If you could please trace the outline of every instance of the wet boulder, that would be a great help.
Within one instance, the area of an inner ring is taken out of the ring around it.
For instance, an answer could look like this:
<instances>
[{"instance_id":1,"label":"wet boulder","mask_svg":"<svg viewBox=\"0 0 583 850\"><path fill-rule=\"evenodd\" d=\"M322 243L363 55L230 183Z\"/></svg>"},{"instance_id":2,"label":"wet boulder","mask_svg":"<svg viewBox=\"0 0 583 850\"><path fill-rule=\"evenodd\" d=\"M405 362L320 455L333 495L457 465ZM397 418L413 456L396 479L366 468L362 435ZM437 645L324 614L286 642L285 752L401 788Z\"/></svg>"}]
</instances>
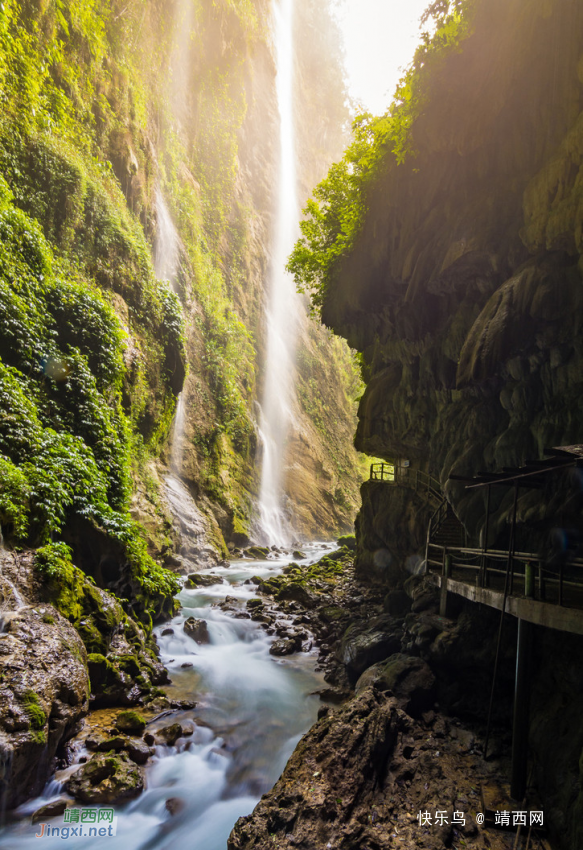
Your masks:
<instances>
[{"instance_id":1,"label":"wet boulder","mask_svg":"<svg viewBox=\"0 0 583 850\"><path fill-rule=\"evenodd\" d=\"M142 715L135 711L122 711L117 717L115 723L115 727L121 732L131 735L142 735L146 725L146 720Z\"/></svg>"},{"instance_id":2,"label":"wet boulder","mask_svg":"<svg viewBox=\"0 0 583 850\"><path fill-rule=\"evenodd\" d=\"M435 677L427 663L419 657L412 657L397 652L384 662L376 664L364 672L356 684L356 693L361 693L373 684L379 689L393 694L400 708L415 716L419 715L433 704L435 693Z\"/></svg>"},{"instance_id":3,"label":"wet boulder","mask_svg":"<svg viewBox=\"0 0 583 850\"><path fill-rule=\"evenodd\" d=\"M189 617L185 622L183 627L186 634L193 638L198 644L206 644L210 643L210 636L208 630L207 622L202 619L197 619L193 617Z\"/></svg>"},{"instance_id":4,"label":"wet boulder","mask_svg":"<svg viewBox=\"0 0 583 850\"><path fill-rule=\"evenodd\" d=\"M142 792L144 785L142 774L134 762L124 753L114 755L102 753L98 753L76 771L66 784L67 791L79 801L89 804L114 804L136 797Z\"/></svg>"},{"instance_id":5,"label":"wet boulder","mask_svg":"<svg viewBox=\"0 0 583 850\"><path fill-rule=\"evenodd\" d=\"M270 551L267 547L255 546L251 546L244 551L244 556L258 560L267 560Z\"/></svg>"},{"instance_id":6,"label":"wet boulder","mask_svg":"<svg viewBox=\"0 0 583 850\"><path fill-rule=\"evenodd\" d=\"M125 736L117 736L104 740L100 742L97 748L99 752L117 752L126 751L131 760L137 764L142 765L146 763L151 754L150 748L145 741L136 738L132 738Z\"/></svg>"},{"instance_id":7,"label":"wet boulder","mask_svg":"<svg viewBox=\"0 0 583 850\"><path fill-rule=\"evenodd\" d=\"M166 800L165 807L168 812L171 816L175 816L179 814L184 810L185 806L185 802L180 798L175 797L171 797Z\"/></svg>"},{"instance_id":8,"label":"wet boulder","mask_svg":"<svg viewBox=\"0 0 583 850\"><path fill-rule=\"evenodd\" d=\"M315 607L317 601L317 597L309 591L302 585L293 581L278 591L276 598L277 602L296 602L306 608L310 609Z\"/></svg>"},{"instance_id":9,"label":"wet boulder","mask_svg":"<svg viewBox=\"0 0 583 850\"><path fill-rule=\"evenodd\" d=\"M182 727L179 723L175 723L163 727L156 732L156 736L169 746L174 746L176 742L185 733Z\"/></svg>"},{"instance_id":10,"label":"wet boulder","mask_svg":"<svg viewBox=\"0 0 583 850\"><path fill-rule=\"evenodd\" d=\"M292 557L296 560L304 560L307 558L306 554L299 550L294 550L292 553Z\"/></svg>"},{"instance_id":11,"label":"wet boulder","mask_svg":"<svg viewBox=\"0 0 583 850\"><path fill-rule=\"evenodd\" d=\"M354 684L364 671L371 666L393 654L401 648L400 636L375 629L359 633L356 632L353 626L348 627L335 654L337 659L344 665L350 681Z\"/></svg>"},{"instance_id":12,"label":"wet boulder","mask_svg":"<svg viewBox=\"0 0 583 850\"><path fill-rule=\"evenodd\" d=\"M193 573L188 576L185 585L186 588L207 587L222 582L222 578L219 576L207 574Z\"/></svg>"},{"instance_id":13,"label":"wet boulder","mask_svg":"<svg viewBox=\"0 0 583 850\"><path fill-rule=\"evenodd\" d=\"M302 645L302 642L298 635L290 638L282 638L274 642L270 647L269 651L271 655L278 656L283 656L290 655L300 650Z\"/></svg>"},{"instance_id":14,"label":"wet boulder","mask_svg":"<svg viewBox=\"0 0 583 850\"><path fill-rule=\"evenodd\" d=\"M42 806L34 812L31 818L32 825L33 824L37 823L49 818L62 816L67 807L67 800L63 799L59 799Z\"/></svg>"},{"instance_id":15,"label":"wet boulder","mask_svg":"<svg viewBox=\"0 0 583 850\"><path fill-rule=\"evenodd\" d=\"M387 781L388 766L394 758L408 721L393 701L379 692L370 689L343 707L331 712L324 707L323 715L298 744L274 788L264 795L251 814L238 820L228 840L228 850L269 850L274 847L290 850L295 848L348 848L352 850L395 846L388 830L382 832L369 825L376 793L383 799L393 793Z\"/></svg>"}]
</instances>

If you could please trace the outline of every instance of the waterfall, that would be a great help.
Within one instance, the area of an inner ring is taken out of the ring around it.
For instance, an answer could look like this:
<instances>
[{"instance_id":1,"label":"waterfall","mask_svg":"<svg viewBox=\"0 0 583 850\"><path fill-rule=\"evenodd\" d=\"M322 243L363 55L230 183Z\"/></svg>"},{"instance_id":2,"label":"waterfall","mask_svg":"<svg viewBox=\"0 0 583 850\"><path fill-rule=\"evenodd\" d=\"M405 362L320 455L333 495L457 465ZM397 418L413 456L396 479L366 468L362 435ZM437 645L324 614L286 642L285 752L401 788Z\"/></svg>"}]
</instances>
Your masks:
<instances>
[{"instance_id":1,"label":"waterfall","mask_svg":"<svg viewBox=\"0 0 583 850\"><path fill-rule=\"evenodd\" d=\"M184 441L185 414L184 405L184 395L182 392L178 397L174 418L174 422L172 436L170 462L170 471L176 475L180 474L182 465Z\"/></svg>"},{"instance_id":2,"label":"waterfall","mask_svg":"<svg viewBox=\"0 0 583 850\"><path fill-rule=\"evenodd\" d=\"M160 188L156 188L156 205L157 233L154 252L154 264L156 276L162 280L167 280L177 293L177 278L180 240ZM185 420L185 409L183 393L177 399L171 445L170 470L176 474L180 474L182 463Z\"/></svg>"},{"instance_id":3,"label":"waterfall","mask_svg":"<svg viewBox=\"0 0 583 850\"><path fill-rule=\"evenodd\" d=\"M292 532L284 511L283 470L286 439L292 419L292 406L294 394L293 378L296 340L300 314L300 302L296 293L292 277L284 269L298 233L298 214L293 106L294 51L293 38L294 0L274 0L274 36L277 72L276 81L280 136L276 211L269 285L269 299L267 311L267 354L265 379L259 429L263 447L259 510L260 533L265 542L283 545L290 542Z\"/></svg>"},{"instance_id":4,"label":"waterfall","mask_svg":"<svg viewBox=\"0 0 583 850\"><path fill-rule=\"evenodd\" d=\"M176 279L178 267L179 251L179 237L159 186L156 190L156 203L157 233L154 254L154 264L156 276L162 280L167 280L175 292L177 291Z\"/></svg>"}]
</instances>

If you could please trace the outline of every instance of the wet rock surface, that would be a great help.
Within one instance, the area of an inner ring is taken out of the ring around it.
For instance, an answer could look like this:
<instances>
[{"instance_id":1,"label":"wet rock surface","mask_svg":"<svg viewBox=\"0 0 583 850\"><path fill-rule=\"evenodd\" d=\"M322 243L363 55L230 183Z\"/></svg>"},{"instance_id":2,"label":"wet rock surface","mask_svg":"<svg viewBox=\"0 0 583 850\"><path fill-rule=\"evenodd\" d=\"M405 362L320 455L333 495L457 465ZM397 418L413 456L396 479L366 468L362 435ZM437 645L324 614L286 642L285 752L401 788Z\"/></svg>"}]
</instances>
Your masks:
<instances>
[{"instance_id":1,"label":"wet rock surface","mask_svg":"<svg viewBox=\"0 0 583 850\"><path fill-rule=\"evenodd\" d=\"M319 642L319 663L330 686L319 693L324 702L317 723L301 741L274 789L263 797L251 816L239 820L230 837L229 850L270 847L345 850L407 846L440 850L446 847L511 848L513 839L477 827L475 817L480 811L479 784L502 780L500 762L484 763L476 730L482 731L491 665L480 667L491 651L492 623L479 625L463 612L456 622L434 614L434 598L423 577L412 576L390 601L383 586L363 585L354 571L354 548L344 547L313 565L290 565L280 577L254 580L261 598L248 601L252 614L267 618L264 628L278 637L270 649L291 646L293 634L307 633ZM449 811L449 825L421 827L416 818L420 810ZM313 603L310 608L287 598L288 589L302 588ZM466 826L451 824L453 810L466 812ZM512 679L512 665L503 660L501 682ZM510 742L497 731L498 755L502 755ZM503 722L510 707L502 694L498 710Z\"/></svg>"},{"instance_id":2,"label":"wet rock surface","mask_svg":"<svg viewBox=\"0 0 583 850\"><path fill-rule=\"evenodd\" d=\"M62 595L60 586L39 573L34 566L34 552L13 553L2 549L0 553L0 656L3 676L0 680L0 742L2 769L0 777L0 801L8 810L39 792L65 752L68 740L77 733L88 710L109 706L160 705L161 710L172 706L158 686L170 682L167 672L156 656L156 646L141 627L125 613L119 601L77 571L75 594ZM145 759L141 745L127 747L136 761ZM56 608L67 604L67 618ZM135 733L135 729L122 729L123 732Z\"/></svg>"},{"instance_id":3,"label":"wet rock surface","mask_svg":"<svg viewBox=\"0 0 583 850\"><path fill-rule=\"evenodd\" d=\"M468 774L476 781L489 778L493 771L473 750L469 739L437 737L431 722L415 721L399 708L396 700L370 686L337 711L328 711L301 741L276 785L261 801L250 816L239 819L228 841L228 850L261 850L275 846L288 849L321 847L334 849L416 847L434 850L455 846L478 848L512 847L512 838L491 836L476 825L476 815L482 810L479 794L468 782ZM416 817L420 811L441 811L447 814L448 824L422 827ZM465 813L465 824L451 825L454 810Z\"/></svg>"},{"instance_id":4,"label":"wet rock surface","mask_svg":"<svg viewBox=\"0 0 583 850\"><path fill-rule=\"evenodd\" d=\"M89 804L113 804L136 797L140 794L144 787L144 782L142 774L136 765L125 753L111 754L100 753L95 755L85 764L81 766L67 783L66 787L68 792L81 802Z\"/></svg>"},{"instance_id":5,"label":"wet rock surface","mask_svg":"<svg viewBox=\"0 0 583 850\"><path fill-rule=\"evenodd\" d=\"M42 789L58 747L73 735L79 722L87 714L89 689L85 648L75 629L50 605L27 605L9 613L3 612L3 630L0 634L0 653L2 672L0 684L0 746L4 768L0 783L0 793L7 808L15 806Z\"/></svg>"},{"instance_id":6,"label":"wet rock surface","mask_svg":"<svg viewBox=\"0 0 583 850\"><path fill-rule=\"evenodd\" d=\"M202 619L197 619L193 617L189 617L185 622L183 627L185 632L199 644L207 644L210 642L210 638L206 621Z\"/></svg>"}]
</instances>

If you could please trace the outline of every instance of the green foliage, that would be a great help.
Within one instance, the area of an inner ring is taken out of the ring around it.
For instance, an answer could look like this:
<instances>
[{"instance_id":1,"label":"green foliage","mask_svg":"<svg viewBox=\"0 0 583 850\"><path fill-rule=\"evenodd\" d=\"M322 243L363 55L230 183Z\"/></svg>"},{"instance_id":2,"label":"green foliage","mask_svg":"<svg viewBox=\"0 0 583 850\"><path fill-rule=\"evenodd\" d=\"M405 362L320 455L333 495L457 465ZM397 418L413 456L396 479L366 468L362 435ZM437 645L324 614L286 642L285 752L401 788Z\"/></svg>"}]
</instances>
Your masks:
<instances>
[{"instance_id":1,"label":"green foliage","mask_svg":"<svg viewBox=\"0 0 583 850\"><path fill-rule=\"evenodd\" d=\"M17 539L25 539L28 529L28 511L29 485L25 474L5 457L0 456L0 526L7 530L9 535Z\"/></svg>"},{"instance_id":2,"label":"green foliage","mask_svg":"<svg viewBox=\"0 0 583 850\"><path fill-rule=\"evenodd\" d=\"M83 573L74 566L71 559L72 550L63 542L49 543L35 551L35 568L45 583L49 586L51 594L51 600L61 613L74 623L80 619L83 613L83 589L87 580Z\"/></svg>"},{"instance_id":3,"label":"green foliage","mask_svg":"<svg viewBox=\"0 0 583 850\"><path fill-rule=\"evenodd\" d=\"M321 307L325 291L323 284L327 281L336 262L349 251L360 229L366 208L363 188L375 172L382 153L379 143L379 139L388 122L388 118L374 118L369 112L355 118L352 126L354 139L340 162L332 165L327 175L315 189L304 211L305 218L301 223L302 238L297 242L289 259L288 270L294 275L299 290L311 292L313 308Z\"/></svg>"},{"instance_id":4,"label":"green foliage","mask_svg":"<svg viewBox=\"0 0 583 850\"><path fill-rule=\"evenodd\" d=\"M294 275L299 291L310 293L313 310L319 313L339 261L349 253L362 227L367 209L367 195L383 167L390 161L399 165L415 156L412 128L427 101L431 78L437 66L471 34L472 15L475 0L436 0L426 12L423 22L433 19L436 27L434 34L422 33L422 41L416 51L412 64L399 83L392 103L386 115L376 118L368 113L358 115L353 122L353 139L341 161L332 165L326 177L315 189L304 210L304 219L300 224L302 236L296 244L288 262L288 270Z\"/></svg>"},{"instance_id":5,"label":"green foliage","mask_svg":"<svg viewBox=\"0 0 583 850\"><path fill-rule=\"evenodd\" d=\"M126 337L114 312L104 295L74 268L55 257L37 222L13 204L13 193L0 178L0 317L5 330L0 343L0 522L4 533L16 541L49 544L53 535L62 533L72 515L83 517L104 529L119 545L121 565L127 564L138 607L149 622L160 613L161 598L174 596L180 586L174 576L157 565L149 555L139 527L126 516L130 485L130 423L121 403L125 371L123 352ZM39 568L61 587L57 595L58 606L77 620L81 579L66 552L45 547L40 550ZM162 286L148 294L149 323L156 329L154 308L158 309L160 326L164 326L162 348L182 350L182 315L174 295Z\"/></svg>"}]
</instances>

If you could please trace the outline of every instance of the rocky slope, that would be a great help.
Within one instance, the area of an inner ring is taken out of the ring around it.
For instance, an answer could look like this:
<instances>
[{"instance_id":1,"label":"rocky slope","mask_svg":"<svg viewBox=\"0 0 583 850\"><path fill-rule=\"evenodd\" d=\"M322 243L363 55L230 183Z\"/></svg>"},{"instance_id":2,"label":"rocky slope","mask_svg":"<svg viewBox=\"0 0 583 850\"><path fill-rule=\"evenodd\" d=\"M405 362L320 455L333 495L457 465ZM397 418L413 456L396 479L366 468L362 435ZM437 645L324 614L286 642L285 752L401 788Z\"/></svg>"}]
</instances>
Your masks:
<instances>
[{"instance_id":1,"label":"rocky slope","mask_svg":"<svg viewBox=\"0 0 583 850\"><path fill-rule=\"evenodd\" d=\"M0 798L4 807L11 808L41 791L69 739L78 732L89 710L105 706L139 706L164 698L159 685L169 683L167 672L157 659L155 645L138 623L126 614L115 596L100 589L72 564L64 564L48 573L38 552L11 553L1 549L0 554L0 654L2 658L2 675L0 681L0 745L2 756Z\"/></svg>"},{"instance_id":2,"label":"rocky slope","mask_svg":"<svg viewBox=\"0 0 583 850\"><path fill-rule=\"evenodd\" d=\"M437 616L437 593L420 577L411 578L405 590L385 595L354 578L352 551L344 547L314 565L291 564L281 576L258 583L259 599L246 603L253 618L281 636L270 651L285 655L305 648L306 630L317 638L328 687L321 692L320 718L298 745L276 786L264 796L251 815L239 820L229 839L229 850L278 846L284 848L390 848L397 841L434 850L458 845L475 848L511 848L516 836L495 831L482 796L502 792L503 768L498 758L485 762L480 752L489 685L489 668L482 665L492 652L493 624L478 624L465 609L450 621ZM508 743L503 723L513 671L511 636L503 645L502 682L492 749L501 757ZM295 629L277 627L280 614L295 620ZM418 817L420 811L431 813L431 824L420 824ZM436 810L445 812L447 822L433 823ZM486 811L489 821L481 826L475 816ZM453 811L464 813L458 823L453 823Z\"/></svg>"}]
</instances>

